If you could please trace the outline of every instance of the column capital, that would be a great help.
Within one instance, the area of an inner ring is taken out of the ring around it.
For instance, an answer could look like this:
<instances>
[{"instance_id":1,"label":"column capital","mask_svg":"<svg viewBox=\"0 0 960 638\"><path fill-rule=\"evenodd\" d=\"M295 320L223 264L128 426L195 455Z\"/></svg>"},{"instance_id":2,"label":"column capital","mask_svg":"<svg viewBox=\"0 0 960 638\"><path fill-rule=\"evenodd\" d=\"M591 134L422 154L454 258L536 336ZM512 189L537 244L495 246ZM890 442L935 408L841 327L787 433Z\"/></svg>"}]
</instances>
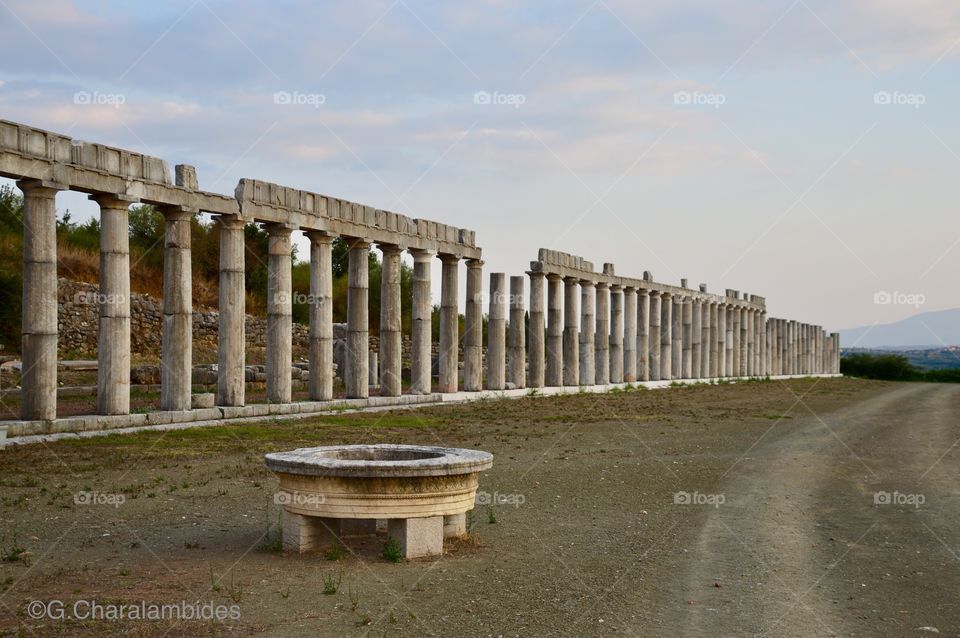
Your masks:
<instances>
[{"instance_id":1,"label":"column capital","mask_svg":"<svg viewBox=\"0 0 960 638\"><path fill-rule=\"evenodd\" d=\"M25 193L29 192L34 196L45 197L43 196L53 197L59 191L68 190L68 185L50 180L26 179L21 179L16 182L17 187Z\"/></svg>"},{"instance_id":2,"label":"column capital","mask_svg":"<svg viewBox=\"0 0 960 638\"><path fill-rule=\"evenodd\" d=\"M646 288L639 288L638 293L642 296L648 296L652 297L661 295L659 291L653 290Z\"/></svg>"},{"instance_id":3,"label":"column capital","mask_svg":"<svg viewBox=\"0 0 960 638\"><path fill-rule=\"evenodd\" d=\"M416 262L428 262L432 260L434 252L427 249L415 248L408 248L408 253L409 252Z\"/></svg>"},{"instance_id":4,"label":"column capital","mask_svg":"<svg viewBox=\"0 0 960 638\"><path fill-rule=\"evenodd\" d=\"M485 263L482 259L474 259L466 259L466 265L467 269L481 269Z\"/></svg>"},{"instance_id":5,"label":"column capital","mask_svg":"<svg viewBox=\"0 0 960 638\"><path fill-rule=\"evenodd\" d=\"M587 279L578 279L578 283L579 283L581 287L591 287L595 286L595 282L591 280Z\"/></svg>"},{"instance_id":6,"label":"column capital","mask_svg":"<svg viewBox=\"0 0 960 638\"><path fill-rule=\"evenodd\" d=\"M309 229L303 231L305 236L313 243L318 244L326 244L332 242L336 235L327 231Z\"/></svg>"},{"instance_id":7,"label":"column capital","mask_svg":"<svg viewBox=\"0 0 960 638\"><path fill-rule=\"evenodd\" d=\"M402 248L399 245L390 243L382 243L378 242L376 246L384 255L391 254L399 254L402 252Z\"/></svg>"},{"instance_id":8,"label":"column capital","mask_svg":"<svg viewBox=\"0 0 960 638\"><path fill-rule=\"evenodd\" d=\"M282 223L278 223L270 222L263 225L265 231L272 236L289 237L294 229L293 225Z\"/></svg>"},{"instance_id":9,"label":"column capital","mask_svg":"<svg viewBox=\"0 0 960 638\"><path fill-rule=\"evenodd\" d=\"M546 274L541 271L527 271L526 273L529 277L531 279L542 278L546 278Z\"/></svg>"},{"instance_id":10,"label":"column capital","mask_svg":"<svg viewBox=\"0 0 960 638\"><path fill-rule=\"evenodd\" d=\"M242 217L231 215L216 215L217 220L225 229L236 230L242 230L245 226L246 222Z\"/></svg>"},{"instance_id":11,"label":"column capital","mask_svg":"<svg viewBox=\"0 0 960 638\"><path fill-rule=\"evenodd\" d=\"M88 196L89 200L96 202L101 208L116 209L126 209L132 204L141 202L139 198L124 195L104 194L94 194Z\"/></svg>"},{"instance_id":12,"label":"column capital","mask_svg":"<svg viewBox=\"0 0 960 638\"><path fill-rule=\"evenodd\" d=\"M358 237L342 236L342 238L347 245L349 249L358 248L369 248L371 243L370 241L365 238Z\"/></svg>"},{"instance_id":13,"label":"column capital","mask_svg":"<svg viewBox=\"0 0 960 638\"><path fill-rule=\"evenodd\" d=\"M438 253L438 257L442 263L446 264L453 263L458 264L461 259L460 256L449 253Z\"/></svg>"},{"instance_id":14,"label":"column capital","mask_svg":"<svg viewBox=\"0 0 960 638\"><path fill-rule=\"evenodd\" d=\"M609 284L609 288L611 292L622 292L624 287L620 284Z\"/></svg>"},{"instance_id":15,"label":"column capital","mask_svg":"<svg viewBox=\"0 0 960 638\"><path fill-rule=\"evenodd\" d=\"M176 205L164 205L162 206L156 206L157 209L167 221L185 221L191 219L195 214L199 213L199 209L191 207Z\"/></svg>"},{"instance_id":16,"label":"column capital","mask_svg":"<svg viewBox=\"0 0 960 638\"><path fill-rule=\"evenodd\" d=\"M562 281L564 278L560 275L556 273L546 273L546 276L547 280L552 282L555 281Z\"/></svg>"},{"instance_id":17,"label":"column capital","mask_svg":"<svg viewBox=\"0 0 960 638\"><path fill-rule=\"evenodd\" d=\"M626 294L633 294L637 293L638 289L637 287L630 285L626 286L623 286L623 292Z\"/></svg>"}]
</instances>

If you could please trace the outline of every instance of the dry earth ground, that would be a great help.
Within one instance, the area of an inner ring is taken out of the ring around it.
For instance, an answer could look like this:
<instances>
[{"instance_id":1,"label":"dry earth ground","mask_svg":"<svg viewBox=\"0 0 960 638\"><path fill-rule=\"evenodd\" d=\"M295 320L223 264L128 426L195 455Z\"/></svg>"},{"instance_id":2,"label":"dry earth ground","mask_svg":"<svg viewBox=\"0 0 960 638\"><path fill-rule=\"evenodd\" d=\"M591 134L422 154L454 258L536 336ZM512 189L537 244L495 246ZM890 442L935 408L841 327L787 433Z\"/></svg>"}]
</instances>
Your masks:
<instances>
[{"instance_id":1,"label":"dry earth ground","mask_svg":"<svg viewBox=\"0 0 960 638\"><path fill-rule=\"evenodd\" d=\"M929 635L935 626L943 636L960 633L960 583L957 445L960 434L960 386L886 383L837 379L759 382L592 395L496 400L408 411L350 414L299 422L213 427L7 448L0 453L0 634L13 636L402 635L526 636L531 635L771 635L824 636ZM383 538L331 555L292 556L277 551L278 506L272 501L276 482L263 466L263 452L309 445L373 442L424 443L480 448L495 453L495 466L481 477L481 491L498 503L478 505L470 519L470 540L450 543L443 558L392 564L380 557ZM68 617L74 601L173 603L195 601L236 608L240 619L220 622L33 619L39 601L63 600ZM80 494L96 493L92 505L74 502Z\"/></svg>"}]
</instances>

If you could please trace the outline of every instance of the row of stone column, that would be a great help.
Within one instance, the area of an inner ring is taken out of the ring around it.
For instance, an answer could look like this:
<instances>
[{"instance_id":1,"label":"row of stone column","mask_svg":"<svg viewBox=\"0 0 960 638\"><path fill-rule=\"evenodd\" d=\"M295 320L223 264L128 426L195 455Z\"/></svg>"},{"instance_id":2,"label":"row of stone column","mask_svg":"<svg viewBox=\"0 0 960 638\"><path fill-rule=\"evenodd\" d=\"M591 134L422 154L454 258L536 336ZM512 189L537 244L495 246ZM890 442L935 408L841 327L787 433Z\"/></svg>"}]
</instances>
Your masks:
<instances>
[{"instance_id":1,"label":"row of stone column","mask_svg":"<svg viewBox=\"0 0 960 638\"><path fill-rule=\"evenodd\" d=\"M839 335L827 336L819 327L790 322L796 332L789 350L779 350L787 341L778 341L777 319L768 320L764 310L735 298L728 301L714 301L697 296L615 285L536 271L529 273L529 319L525 324L523 276L510 277L508 294L505 274L491 273L486 388L493 390L528 387L596 385L628 382L765 376L775 374L839 373Z\"/></svg>"},{"instance_id":2,"label":"row of stone column","mask_svg":"<svg viewBox=\"0 0 960 638\"><path fill-rule=\"evenodd\" d=\"M48 420L56 418L57 360L57 276L55 196L65 185L24 179L17 183L24 194L24 263L21 419ZM101 207L100 283L97 300L99 314L97 412L106 416L130 413L130 271L128 209L137 199L105 195L92 197ZM191 220L196 211L182 207L157 207L165 219L161 378L161 410L191 409L192 381L192 315ZM219 215L220 230L218 363L217 406L242 406L245 402L245 266L244 221L238 218ZM292 401L292 225L266 224L269 245L266 353L266 395L269 402L286 403ZM333 399L332 235L310 230L310 399ZM369 396L368 271L369 243L359 238L345 238L349 246L346 370L342 371L348 397L361 398ZM395 397L401 394L401 247L379 243L384 258L381 281L380 394ZM412 393L432 393L431 267L433 252L410 248L414 261L412 324ZM458 390L458 256L442 254L440 326L439 392L454 392ZM464 390L482 390L482 261L467 259L467 297L464 342Z\"/></svg>"}]
</instances>

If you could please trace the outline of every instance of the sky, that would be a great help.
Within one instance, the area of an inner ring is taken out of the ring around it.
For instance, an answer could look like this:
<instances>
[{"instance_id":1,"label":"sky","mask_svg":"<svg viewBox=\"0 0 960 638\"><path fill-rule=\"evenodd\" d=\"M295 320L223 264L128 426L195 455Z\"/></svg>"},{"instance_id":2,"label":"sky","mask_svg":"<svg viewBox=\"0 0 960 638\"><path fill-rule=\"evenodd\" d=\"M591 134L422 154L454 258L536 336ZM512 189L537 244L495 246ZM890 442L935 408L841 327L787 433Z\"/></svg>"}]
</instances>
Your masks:
<instances>
[{"instance_id":1,"label":"sky","mask_svg":"<svg viewBox=\"0 0 960 638\"><path fill-rule=\"evenodd\" d=\"M830 330L894 321L921 312L960 307L960 222L954 199L960 173L960 120L956 117L960 82L960 5L954 0L579 1L476 0L462 3L404 0L362 2L173 0L161 3L99 0L0 0L0 117L197 167L201 189L230 194L241 177L262 179L475 230L488 272L523 273L542 247L573 253L632 277L650 269L656 281L706 283L713 292L731 288L766 296L769 314L823 325ZM81 194L59 194L57 205L82 220L98 212Z\"/></svg>"}]
</instances>

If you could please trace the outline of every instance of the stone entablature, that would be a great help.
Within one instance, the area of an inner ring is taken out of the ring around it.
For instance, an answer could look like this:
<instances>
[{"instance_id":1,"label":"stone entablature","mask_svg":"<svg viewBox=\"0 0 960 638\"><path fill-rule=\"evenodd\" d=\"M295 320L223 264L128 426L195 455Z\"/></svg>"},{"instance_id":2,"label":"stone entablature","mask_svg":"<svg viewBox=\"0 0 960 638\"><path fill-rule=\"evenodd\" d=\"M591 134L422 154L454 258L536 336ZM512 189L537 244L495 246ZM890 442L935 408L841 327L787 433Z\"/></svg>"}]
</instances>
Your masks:
<instances>
[{"instance_id":1,"label":"stone entablature","mask_svg":"<svg viewBox=\"0 0 960 638\"><path fill-rule=\"evenodd\" d=\"M647 271L642 279L616 275L612 264L604 264L603 272L595 272L593 263L581 257L559 251L541 248L538 254L538 260L530 263L531 272L547 274L610 285L618 285L624 288L653 291L688 298L695 301L730 304L765 311L765 298L755 295L742 295L738 292L728 288L725 295L709 293L701 289L692 289L655 282Z\"/></svg>"}]
</instances>

